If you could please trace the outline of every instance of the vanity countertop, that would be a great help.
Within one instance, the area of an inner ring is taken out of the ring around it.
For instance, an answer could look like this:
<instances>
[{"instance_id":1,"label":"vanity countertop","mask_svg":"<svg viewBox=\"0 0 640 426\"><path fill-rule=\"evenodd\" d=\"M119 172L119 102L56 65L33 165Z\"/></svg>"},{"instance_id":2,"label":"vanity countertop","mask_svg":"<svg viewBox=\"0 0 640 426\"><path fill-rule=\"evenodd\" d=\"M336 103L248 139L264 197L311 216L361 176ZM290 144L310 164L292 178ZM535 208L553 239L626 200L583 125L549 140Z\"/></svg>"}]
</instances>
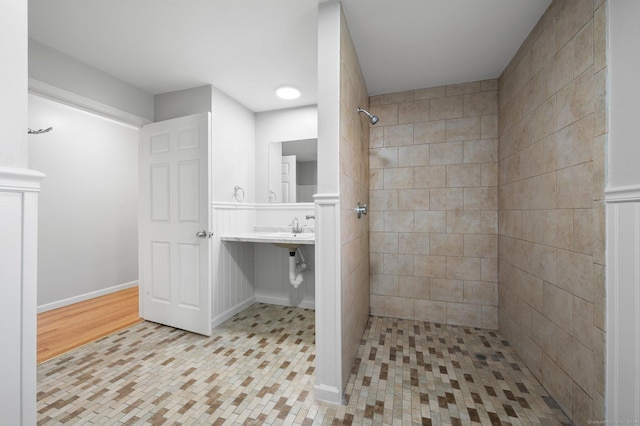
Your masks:
<instances>
[{"instance_id":1,"label":"vanity countertop","mask_svg":"<svg viewBox=\"0 0 640 426\"><path fill-rule=\"evenodd\" d=\"M295 234L291 232L273 231L268 231L264 232L260 231L254 232L247 232L235 234L223 235L219 238L223 241L250 242L281 244L294 243L300 245L311 245L315 244L315 234L310 232L306 233L299 233Z\"/></svg>"}]
</instances>

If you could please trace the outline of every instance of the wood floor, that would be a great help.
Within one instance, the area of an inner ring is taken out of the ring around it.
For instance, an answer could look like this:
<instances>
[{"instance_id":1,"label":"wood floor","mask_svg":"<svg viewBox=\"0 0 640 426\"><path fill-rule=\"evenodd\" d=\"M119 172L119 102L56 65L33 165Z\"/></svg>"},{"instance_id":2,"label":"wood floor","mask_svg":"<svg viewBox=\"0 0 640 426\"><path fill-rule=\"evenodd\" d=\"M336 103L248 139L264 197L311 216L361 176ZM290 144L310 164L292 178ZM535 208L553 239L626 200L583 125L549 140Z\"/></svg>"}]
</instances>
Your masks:
<instances>
[{"instance_id":1,"label":"wood floor","mask_svg":"<svg viewBox=\"0 0 640 426\"><path fill-rule=\"evenodd\" d=\"M138 298L138 286L127 289L64 307L38 314L37 347L37 363L39 364L93 341L142 321L139 317Z\"/></svg>"}]
</instances>

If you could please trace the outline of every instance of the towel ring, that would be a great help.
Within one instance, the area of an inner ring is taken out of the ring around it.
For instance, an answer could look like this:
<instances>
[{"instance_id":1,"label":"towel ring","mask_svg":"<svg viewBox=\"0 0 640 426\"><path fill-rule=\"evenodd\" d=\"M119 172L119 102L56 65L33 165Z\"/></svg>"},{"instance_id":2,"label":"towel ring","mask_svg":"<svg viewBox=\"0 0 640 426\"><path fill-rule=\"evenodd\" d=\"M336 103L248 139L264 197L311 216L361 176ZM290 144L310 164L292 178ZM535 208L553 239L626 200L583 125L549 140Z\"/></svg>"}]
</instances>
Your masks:
<instances>
[{"instance_id":1,"label":"towel ring","mask_svg":"<svg viewBox=\"0 0 640 426\"><path fill-rule=\"evenodd\" d=\"M245 194L244 189L237 185L234 188L234 195L233 195L236 200L236 201L241 202L243 201L245 197Z\"/></svg>"}]
</instances>

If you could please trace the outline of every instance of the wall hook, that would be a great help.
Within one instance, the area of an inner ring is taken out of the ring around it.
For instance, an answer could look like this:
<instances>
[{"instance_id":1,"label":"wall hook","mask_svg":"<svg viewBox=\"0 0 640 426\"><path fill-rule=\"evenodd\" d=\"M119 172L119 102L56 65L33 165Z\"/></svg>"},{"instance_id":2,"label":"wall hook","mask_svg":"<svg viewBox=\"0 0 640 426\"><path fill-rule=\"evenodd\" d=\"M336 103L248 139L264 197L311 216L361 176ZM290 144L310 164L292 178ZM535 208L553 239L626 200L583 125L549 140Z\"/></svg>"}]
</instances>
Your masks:
<instances>
[{"instance_id":1,"label":"wall hook","mask_svg":"<svg viewBox=\"0 0 640 426\"><path fill-rule=\"evenodd\" d=\"M28 134L40 134L47 133L53 130L53 127L50 127L46 129L33 130L29 128L28 129Z\"/></svg>"}]
</instances>

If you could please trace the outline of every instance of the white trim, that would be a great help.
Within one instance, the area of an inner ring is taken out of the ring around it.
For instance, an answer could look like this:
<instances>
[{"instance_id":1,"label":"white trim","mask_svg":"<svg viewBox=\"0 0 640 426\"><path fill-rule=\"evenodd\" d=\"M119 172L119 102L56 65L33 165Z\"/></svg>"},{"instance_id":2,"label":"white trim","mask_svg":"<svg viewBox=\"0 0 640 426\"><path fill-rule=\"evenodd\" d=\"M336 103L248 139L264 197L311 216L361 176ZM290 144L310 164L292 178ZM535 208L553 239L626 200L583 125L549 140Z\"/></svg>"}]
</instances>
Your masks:
<instances>
[{"instance_id":1,"label":"white trim","mask_svg":"<svg viewBox=\"0 0 640 426\"><path fill-rule=\"evenodd\" d=\"M38 306L36 311L39 313L45 312L67 306L84 301L109 294L119 291L138 286L139 282L137 280L131 282L125 283L79 295Z\"/></svg>"},{"instance_id":2,"label":"white trim","mask_svg":"<svg viewBox=\"0 0 640 426\"><path fill-rule=\"evenodd\" d=\"M221 314L212 319L212 329L217 327L238 313L246 309L256 302L255 296L248 299L227 310Z\"/></svg>"},{"instance_id":3,"label":"white trim","mask_svg":"<svg viewBox=\"0 0 640 426\"><path fill-rule=\"evenodd\" d=\"M309 210L314 208L314 203L244 203L222 202L211 202L212 208L236 210Z\"/></svg>"},{"instance_id":4,"label":"white trim","mask_svg":"<svg viewBox=\"0 0 640 426\"><path fill-rule=\"evenodd\" d=\"M340 200L340 194L338 193L328 193L324 194L316 194L313 196L316 204L334 204Z\"/></svg>"},{"instance_id":5,"label":"white trim","mask_svg":"<svg viewBox=\"0 0 640 426\"><path fill-rule=\"evenodd\" d=\"M38 80L29 77L29 93L34 94L84 110L139 127L145 124L153 122L147 119L93 100Z\"/></svg>"},{"instance_id":6,"label":"white trim","mask_svg":"<svg viewBox=\"0 0 640 426\"><path fill-rule=\"evenodd\" d=\"M22 417L24 424L32 424L35 420L35 416L37 385L36 371L34 371L33 366L36 360L37 342L36 330L37 326L37 318L35 306L37 302L37 258L38 236L38 203L39 193L35 190L23 192L23 216L22 239L23 243L22 272L22 355L21 359L22 381Z\"/></svg>"},{"instance_id":7,"label":"white trim","mask_svg":"<svg viewBox=\"0 0 640 426\"><path fill-rule=\"evenodd\" d=\"M606 382L605 399L606 415L610 416L617 412L618 390L618 373L617 364L611 361L618 359L618 348L619 344L617 330L619 329L618 318L616 314L619 300L617 283L619 282L618 271L616 264L618 257L618 224L617 205L612 205L607 208L607 227L606 234L607 256L606 263L610 266L606 268L606 342L605 346L606 350Z\"/></svg>"},{"instance_id":8,"label":"white trim","mask_svg":"<svg viewBox=\"0 0 640 426\"><path fill-rule=\"evenodd\" d=\"M256 204L255 206L257 210L309 210L314 208L314 203L262 203L260 204Z\"/></svg>"},{"instance_id":9,"label":"white trim","mask_svg":"<svg viewBox=\"0 0 640 426\"><path fill-rule=\"evenodd\" d=\"M640 203L635 203L635 225L636 233L634 236L634 252L636 256L635 259L634 271L635 281L635 298L634 303L635 307L634 311L635 315L635 320L634 324L635 328L635 335L632 337L635 338L635 367L634 371L635 383L634 382L635 397L640 398L640 259L637 257L640 257ZM634 405L634 418L635 422L640 422L640 404L637 403L638 399L636 399Z\"/></svg>"},{"instance_id":10,"label":"white trim","mask_svg":"<svg viewBox=\"0 0 640 426\"><path fill-rule=\"evenodd\" d=\"M307 300L303 300L297 305L292 305L292 303L289 299L270 296L255 295L255 302L275 305L282 306L292 306L307 309L315 310L315 302Z\"/></svg>"},{"instance_id":11,"label":"white trim","mask_svg":"<svg viewBox=\"0 0 640 426\"><path fill-rule=\"evenodd\" d=\"M320 384L316 384L314 387L314 395L316 399L327 402L335 404L342 404L342 393L338 388L330 386Z\"/></svg>"},{"instance_id":12,"label":"white trim","mask_svg":"<svg viewBox=\"0 0 640 426\"><path fill-rule=\"evenodd\" d=\"M640 397L640 202L614 202L607 205L606 216L606 244L607 248L606 267L606 412L605 418L616 424L625 421L640 422L640 409L637 402Z\"/></svg>"},{"instance_id":13,"label":"white trim","mask_svg":"<svg viewBox=\"0 0 640 426\"><path fill-rule=\"evenodd\" d=\"M33 170L13 168L0 167L0 191L39 192L40 190L40 182L45 176L43 173Z\"/></svg>"},{"instance_id":14,"label":"white trim","mask_svg":"<svg viewBox=\"0 0 640 426\"><path fill-rule=\"evenodd\" d=\"M606 203L640 201L640 185L630 185L628 186L612 187L608 187L604 193Z\"/></svg>"},{"instance_id":15,"label":"white trim","mask_svg":"<svg viewBox=\"0 0 640 426\"><path fill-rule=\"evenodd\" d=\"M235 210L255 210L255 205L248 203L243 203L219 202L215 202L215 201L211 203L212 208L220 209Z\"/></svg>"}]
</instances>

